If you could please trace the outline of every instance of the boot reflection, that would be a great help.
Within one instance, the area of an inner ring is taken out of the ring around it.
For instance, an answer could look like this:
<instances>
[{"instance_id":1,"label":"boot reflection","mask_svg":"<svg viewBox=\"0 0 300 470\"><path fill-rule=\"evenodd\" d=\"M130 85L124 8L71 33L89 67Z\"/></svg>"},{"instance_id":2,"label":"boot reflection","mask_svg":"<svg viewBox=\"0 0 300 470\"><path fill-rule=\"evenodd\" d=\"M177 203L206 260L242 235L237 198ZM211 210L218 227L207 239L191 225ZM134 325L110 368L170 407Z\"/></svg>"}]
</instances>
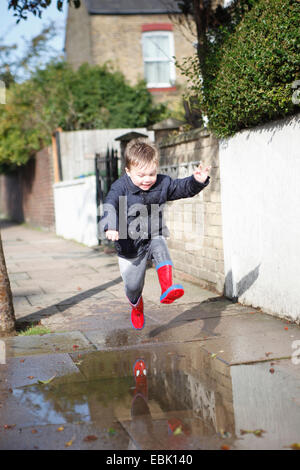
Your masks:
<instances>
[{"instance_id":1,"label":"boot reflection","mask_svg":"<svg viewBox=\"0 0 300 470\"><path fill-rule=\"evenodd\" d=\"M190 429L180 419L173 417L162 416L159 420L153 421L150 408L148 402L148 372L144 359L137 359L133 367L133 373L135 380L135 388L133 394L131 409L131 424L130 428L131 434L131 443L130 450L134 448L150 450L177 449L185 449L187 444L187 439L190 434Z\"/></svg>"},{"instance_id":2,"label":"boot reflection","mask_svg":"<svg viewBox=\"0 0 300 470\"><path fill-rule=\"evenodd\" d=\"M131 408L131 415L132 419L131 424L131 435L135 448L142 449L157 449L157 443L153 431L153 424L150 409L148 405L148 395L147 372L146 364L143 359L137 359L133 367L133 373L135 380L135 386Z\"/></svg>"}]
</instances>

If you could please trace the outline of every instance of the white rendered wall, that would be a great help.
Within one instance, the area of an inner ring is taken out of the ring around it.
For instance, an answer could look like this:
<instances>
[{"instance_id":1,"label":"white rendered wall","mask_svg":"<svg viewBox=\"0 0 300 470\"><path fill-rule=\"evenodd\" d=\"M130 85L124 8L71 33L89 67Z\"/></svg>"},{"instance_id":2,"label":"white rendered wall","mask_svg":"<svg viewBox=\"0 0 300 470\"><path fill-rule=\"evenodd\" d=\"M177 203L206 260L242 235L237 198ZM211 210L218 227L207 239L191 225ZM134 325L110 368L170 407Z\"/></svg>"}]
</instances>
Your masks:
<instances>
[{"instance_id":1,"label":"white rendered wall","mask_svg":"<svg viewBox=\"0 0 300 470\"><path fill-rule=\"evenodd\" d=\"M54 184L55 220L56 218L56 234L67 239L72 239L89 246L93 246L98 244L97 233L97 218L96 195L96 183L95 176L88 177L74 180L66 181Z\"/></svg>"},{"instance_id":2,"label":"white rendered wall","mask_svg":"<svg viewBox=\"0 0 300 470\"><path fill-rule=\"evenodd\" d=\"M225 295L237 298L242 303L259 307L272 314L300 322L300 114L293 117L241 132L228 139L221 140L219 149L224 250L225 280Z\"/></svg>"}]
</instances>

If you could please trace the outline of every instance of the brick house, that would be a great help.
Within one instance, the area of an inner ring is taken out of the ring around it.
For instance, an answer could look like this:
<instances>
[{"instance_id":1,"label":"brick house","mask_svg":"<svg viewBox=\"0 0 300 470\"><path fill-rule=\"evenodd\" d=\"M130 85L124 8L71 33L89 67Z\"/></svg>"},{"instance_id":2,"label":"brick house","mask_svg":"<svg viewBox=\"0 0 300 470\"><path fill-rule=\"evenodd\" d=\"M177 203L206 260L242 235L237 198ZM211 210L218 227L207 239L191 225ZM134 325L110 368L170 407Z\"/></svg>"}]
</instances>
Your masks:
<instances>
[{"instance_id":1,"label":"brick house","mask_svg":"<svg viewBox=\"0 0 300 470\"><path fill-rule=\"evenodd\" d=\"M156 101L173 101L182 94L182 86L186 81L175 66L173 56L180 61L185 57L193 55L195 51L193 44L195 37L188 29L179 25L179 21L182 16L175 0L83 0L80 9L69 7L66 27L65 48L66 59L75 69L85 62L92 64L102 64L109 62L123 73L132 85L140 79L145 79L149 90L153 93Z\"/></svg>"}]
</instances>

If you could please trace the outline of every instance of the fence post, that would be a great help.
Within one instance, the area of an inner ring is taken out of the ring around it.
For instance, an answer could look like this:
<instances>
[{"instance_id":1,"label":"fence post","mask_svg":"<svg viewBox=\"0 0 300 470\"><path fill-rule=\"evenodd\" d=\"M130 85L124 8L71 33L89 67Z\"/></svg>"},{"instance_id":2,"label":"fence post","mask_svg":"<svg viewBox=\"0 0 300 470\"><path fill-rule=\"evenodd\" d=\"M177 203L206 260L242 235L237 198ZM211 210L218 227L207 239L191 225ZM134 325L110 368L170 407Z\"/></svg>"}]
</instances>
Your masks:
<instances>
[{"instance_id":1,"label":"fence post","mask_svg":"<svg viewBox=\"0 0 300 470\"><path fill-rule=\"evenodd\" d=\"M118 174L118 155L117 150L112 149L112 177L113 181L117 180L119 175Z\"/></svg>"},{"instance_id":2,"label":"fence post","mask_svg":"<svg viewBox=\"0 0 300 470\"><path fill-rule=\"evenodd\" d=\"M101 155L97 153L96 152L94 162L95 160L95 167L96 187L96 198L97 218L97 233L98 245L102 244L100 238L99 233L99 224L101 215L100 215L101 195L101 182L99 168L98 164L98 160L100 156Z\"/></svg>"},{"instance_id":3,"label":"fence post","mask_svg":"<svg viewBox=\"0 0 300 470\"><path fill-rule=\"evenodd\" d=\"M101 206L104 202L104 199L107 194L108 193L113 182L118 179L118 160L117 151L112 148L111 152L107 146L106 157L101 157L99 153L95 153L94 161L95 161L96 188L97 221L97 230L98 244L101 245L101 238L99 232L99 224L101 216L100 211Z\"/></svg>"},{"instance_id":4,"label":"fence post","mask_svg":"<svg viewBox=\"0 0 300 470\"><path fill-rule=\"evenodd\" d=\"M107 194L110 188L111 184L111 159L109 149L107 146L106 159L106 186L105 190L106 194Z\"/></svg>"}]
</instances>

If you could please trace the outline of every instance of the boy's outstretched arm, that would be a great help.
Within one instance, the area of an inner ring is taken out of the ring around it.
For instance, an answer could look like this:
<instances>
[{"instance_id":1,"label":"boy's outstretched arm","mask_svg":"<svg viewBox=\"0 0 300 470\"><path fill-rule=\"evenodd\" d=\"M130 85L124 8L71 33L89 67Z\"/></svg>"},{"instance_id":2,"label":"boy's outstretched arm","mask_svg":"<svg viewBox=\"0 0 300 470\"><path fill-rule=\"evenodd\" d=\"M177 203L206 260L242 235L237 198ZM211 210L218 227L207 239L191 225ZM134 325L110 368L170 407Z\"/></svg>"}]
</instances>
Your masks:
<instances>
[{"instance_id":1,"label":"boy's outstretched arm","mask_svg":"<svg viewBox=\"0 0 300 470\"><path fill-rule=\"evenodd\" d=\"M170 182L168 190L168 195L167 200L171 201L183 198L187 198L195 196L197 194L208 185L210 180L209 173L211 166L203 167L201 161L199 165L191 176L184 178L180 178L172 180L170 177Z\"/></svg>"}]
</instances>

